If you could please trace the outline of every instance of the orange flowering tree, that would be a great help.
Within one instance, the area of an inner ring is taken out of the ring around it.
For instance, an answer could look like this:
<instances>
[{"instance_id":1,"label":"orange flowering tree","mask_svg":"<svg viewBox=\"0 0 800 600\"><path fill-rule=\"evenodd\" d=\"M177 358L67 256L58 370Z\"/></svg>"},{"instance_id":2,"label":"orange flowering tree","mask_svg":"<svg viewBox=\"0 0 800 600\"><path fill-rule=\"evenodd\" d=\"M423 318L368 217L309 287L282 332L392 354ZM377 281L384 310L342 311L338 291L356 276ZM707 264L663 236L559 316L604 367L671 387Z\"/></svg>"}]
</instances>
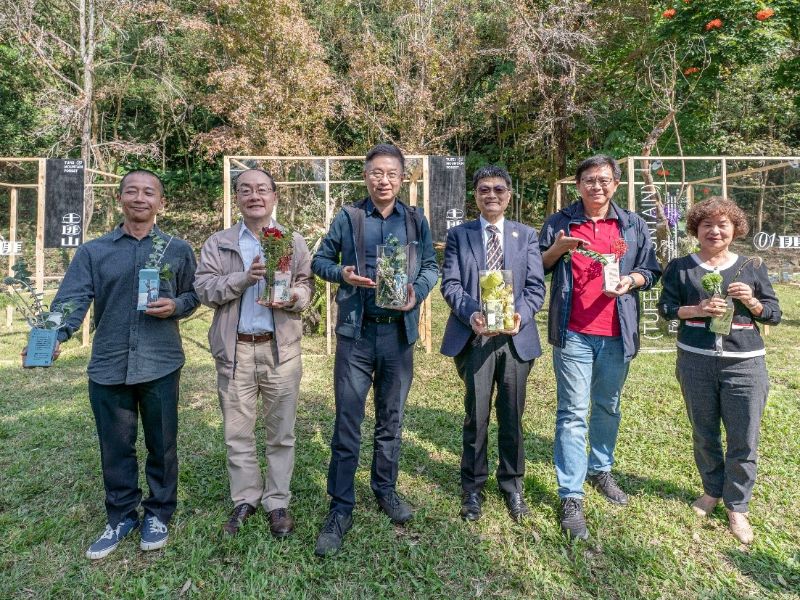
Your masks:
<instances>
[{"instance_id":1,"label":"orange flowering tree","mask_svg":"<svg viewBox=\"0 0 800 600\"><path fill-rule=\"evenodd\" d=\"M668 40L688 48L693 46L698 49L695 56L689 55L683 71L686 76L697 75L700 71L714 81L722 72L741 65L772 62L776 64L784 60L792 60L792 45L797 43L800 26L800 4L795 0L709 0L688 2L677 0L671 0L657 7L656 26L656 36L664 41ZM705 61L709 61L708 66L702 69Z\"/></svg>"}]
</instances>

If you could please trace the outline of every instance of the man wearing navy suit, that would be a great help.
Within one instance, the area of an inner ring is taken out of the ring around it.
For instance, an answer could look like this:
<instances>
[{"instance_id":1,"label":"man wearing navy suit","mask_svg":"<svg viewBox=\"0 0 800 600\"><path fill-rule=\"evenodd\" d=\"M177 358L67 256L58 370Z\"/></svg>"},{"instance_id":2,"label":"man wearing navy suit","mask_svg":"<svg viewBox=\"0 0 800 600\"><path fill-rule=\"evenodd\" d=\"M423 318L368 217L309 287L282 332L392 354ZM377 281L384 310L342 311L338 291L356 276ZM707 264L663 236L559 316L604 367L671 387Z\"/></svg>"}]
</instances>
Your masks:
<instances>
[{"instance_id":1,"label":"man wearing navy suit","mask_svg":"<svg viewBox=\"0 0 800 600\"><path fill-rule=\"evenodd\" d=\"M462 502L461 517L472 522L481 517L482 489L488 477L487 443L492 394L496 386L495 406L498 423L499 462L495 476L512 519L519 521L530 513L522 495L525 464L522 423L526 394L526 382L536 357L540 356L541 348L534 316L542 307L545 293L543 268L536 231L530 227L503 218L511 197L511 178L503 168L489 165L481 168L474 174L473 185L480 218L453 228L447 234L441 291L451 310L441 349L444 355L454 357L456 368L465 385L465 413L461 467ZM514 328L507 333L487 332L479 301L479 270L500 268L513 271Z\"/></svg>"}]
</instances>

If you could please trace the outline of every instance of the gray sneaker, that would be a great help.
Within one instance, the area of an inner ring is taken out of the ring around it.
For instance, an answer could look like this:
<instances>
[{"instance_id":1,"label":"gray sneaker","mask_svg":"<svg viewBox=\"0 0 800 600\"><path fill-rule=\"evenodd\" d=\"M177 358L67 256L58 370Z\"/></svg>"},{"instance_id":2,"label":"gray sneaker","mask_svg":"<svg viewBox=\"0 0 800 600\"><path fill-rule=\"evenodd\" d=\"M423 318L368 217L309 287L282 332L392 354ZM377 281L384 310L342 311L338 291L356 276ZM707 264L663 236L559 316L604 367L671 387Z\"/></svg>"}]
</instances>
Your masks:
<instances>
[{"instance_id":1,"label":"gray sneaker","mask_svg":"<svg viewBox=\"0 0 800 600\"><path fill-rule=\"evenodd\" d=\"M375 497L380 508L391 520L395 524L404 524L410 520L413 516L413 511L410 505L406 502L392 489L386 496L380 497Z\"/></svg>"},{"instance_id":2,"label":"gray sneaker","mask_svg":"<svg viewBox=\"0 0 800 600\"><path fill-rule=\"evenodd\" d=\"M562 530L569 539L575 538L585 540L589 538L589 534L587 528L583 508L583 501L578 498L568 497L561 500L560 517L560 524Z\"/></svg>"},{"instance_id":3,"label":"gray sneaker","mask_svg":"<svg viewBox=\"0 0 800 600\"><path fill-rule=\"evenodd\" d=\"M601 472L587 477L587 482L605 497L611 503L623 506L628 505L628 497L622 489L618 485L610 472Z\"/></svg>"},{"instance_id":4,"label":"gray sneaker","mask_svg":"<svg viewBox=\"0 0 800 600\"><path fill-rule=\"evenodd\" d=\"M352 515L347 515L334 511L330 511L327 515L317 540L314 552L315 555L323 557L330 554L337 552L341 547L344 535L352 527Z\"/></svg>"}]
</instances>

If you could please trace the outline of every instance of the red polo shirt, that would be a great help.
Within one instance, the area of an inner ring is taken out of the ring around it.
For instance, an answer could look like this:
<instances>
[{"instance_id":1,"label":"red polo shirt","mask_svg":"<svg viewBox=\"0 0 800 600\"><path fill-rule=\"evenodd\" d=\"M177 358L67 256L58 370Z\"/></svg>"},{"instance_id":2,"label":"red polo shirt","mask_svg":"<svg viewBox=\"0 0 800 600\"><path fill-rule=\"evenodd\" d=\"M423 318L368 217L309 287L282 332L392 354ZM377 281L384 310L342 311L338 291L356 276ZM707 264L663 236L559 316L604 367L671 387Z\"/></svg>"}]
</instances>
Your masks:
<instances>
[{"instance_id":1,"label":"red polo shirt","mask_svg":"<svg viewBox=\"0 0 800 600\"><path fill-rule=\"evenodd\" d=\"M602 265L591 258L574 252L571 259L573 283L573 290L568 330L585 334L616 337L621 335L616 297L609 297L603 294L603 282ZM570 228L570 236L580 238L589 242L588 248L601 254L611 254L613 242L621 237L617 218L606 218L595 222L590 220Z\"/></svg>"}]
</instances>

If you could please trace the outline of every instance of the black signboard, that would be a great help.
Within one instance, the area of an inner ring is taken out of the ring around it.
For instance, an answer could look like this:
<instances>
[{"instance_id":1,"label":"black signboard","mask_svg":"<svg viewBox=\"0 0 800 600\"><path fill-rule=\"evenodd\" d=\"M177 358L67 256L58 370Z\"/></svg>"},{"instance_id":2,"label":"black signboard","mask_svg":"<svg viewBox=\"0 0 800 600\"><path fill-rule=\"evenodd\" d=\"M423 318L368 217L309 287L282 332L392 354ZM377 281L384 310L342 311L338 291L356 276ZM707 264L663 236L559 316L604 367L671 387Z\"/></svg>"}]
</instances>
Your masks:
<instances>
[{"instance_id":1,"label":"black signboard","mask_svg":"<svg viewBox=\"0 0 800 600\"><path fill-rule=\"evenodd\" d=\"M444 242L449 228L462 223L465 217L466 173L465 168L465 161L463 157L440 156L430 156L429 161L429 181L430 191L429 200L430 208L429 221L434 242Z\"/></svg>"},{"instance_id":2,"label":"black signboard","mask_svg":"<svg viewBox=\"0 0 800 600\"><path fill-rule=\"evenodd\" d=\"M45 248L75 248L83 242L84 235L84 165L82 160L47 159L46 164L45 199Z\"/></svg>"}]
</instances>

